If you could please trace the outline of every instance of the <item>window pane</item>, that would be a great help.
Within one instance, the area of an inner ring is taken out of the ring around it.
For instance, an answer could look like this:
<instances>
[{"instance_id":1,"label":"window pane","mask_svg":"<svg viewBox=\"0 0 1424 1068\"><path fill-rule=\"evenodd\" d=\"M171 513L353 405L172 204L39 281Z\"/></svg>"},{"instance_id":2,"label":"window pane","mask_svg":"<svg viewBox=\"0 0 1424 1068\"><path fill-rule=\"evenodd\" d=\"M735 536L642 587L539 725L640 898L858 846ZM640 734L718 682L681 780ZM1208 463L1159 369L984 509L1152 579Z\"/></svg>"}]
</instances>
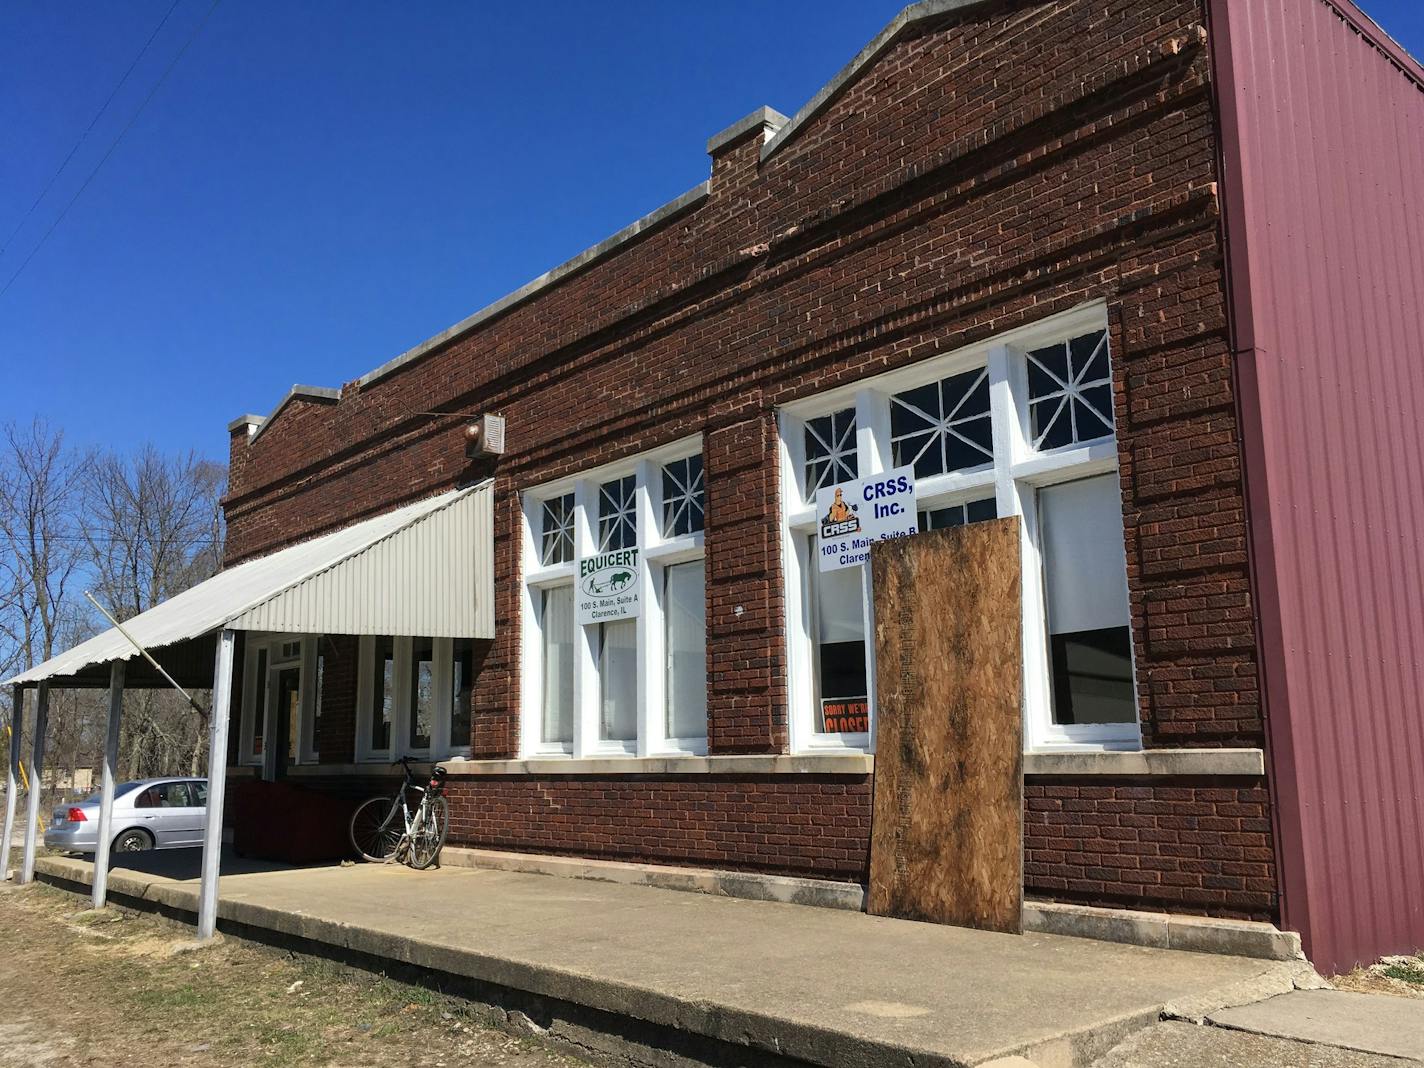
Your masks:
<instances>
[{"instance_id":1,"label":"window pane","mask_svg":"<svg viewBox=\"0 0 1424 1068\"><path fill-rule=\"evenodd\" d=\"M1119 485L1116 476L1104 476L1046 488L1039 495L1049 634L1052 659L1054 722L1062 724L1135 722L1127 591Z\"/></svg>"},{"instance_id":2,"label":"window pane","mask_svg":"<svg viewBox=\"0 0 1424 1068\"><path fill-rule=\"evenodd\" d=\"M816 689L815 730L824 733L853 733L868 731L868 693L861 574L857 567L824 572L815 569L815 547L813 538L809 558L813 561L811 573Z\"/></svg>"},{"instance_id":3,"label":"window pane","mask_svg":"<svg viewBox=\"0 0 1424 1068\"><path fill-rule=\"evenodd\" d=\"M662 478L663 500L663 537L683 536L704 530L705 494L702 458L700 454L666 465L663 469Z\"/></svg>"},{"instance_id":4,"label":"window pane","mask_svg":"<svg viewBox=\"0 0 1424 1068\"><path fill-rule=\"evenodd\" d=\"M431 638L414 638L412 642L410 710L408 744L411 749L426 749L430 747L434 711L434 644Z\"/></svg>"},{"instance_id":5,"label":"window pane","mask_svg":"<svg viewBox=\"0 0 1424 1068\"><path fill-rule=\"evenodd\" d=\"M546 743L571 743L573 736L574 604L573 586L562 586L543 591L541 613L543 648L543 686L542 741Z\"/></svg>"},{"instance_id":6,"label":"window pane","mask_svg":"<svg viewBox=\"0 0 1424 1068\"><path fill-rule=\"evenodd\" d=\"M450 735L451 747L460 748L471 745L472 700L474 672L474 642L470 639L455 639L453 643L452 674L452 715Z\"/></svg>"},{"instance_id":7,"label":"window pane","mask_svg":"<svg viewBox=\"0 0 1424 1068\"><path fill-rule=\"evenodd\" d=\"M637 736L637 717L636 696L637 674L636 624L633 619L612 623L599 624L600 738L606 741L634 741Z\"/></svg>"},{"instance_id":8,"label":"window pane","mask_svg":"<svg viewBox=\"0 0 1424 1068\"><path fill-rule=\"evenodd\" d=\"M267 652L265 648L257 651L256 669L253 684L255 688L253 706L253 754L260 757L263 753L267 700Z\"/></svg>"},{"instance_id":9,"label":"window pane","mask_svg":"<svg viewBox=\"0 0 1424 1068\"><path fill-rule=\"evenodd\" d=\"M918 513L918 526L921 531L940 529L996 518L996 501L992 497L973 501L923 510Z\"/></svg>"},{"instance_id":10,"label":"window pane","mask_svg":"<svg viewBox=\"0 0 1424 1068\"><path fill-rule=\"evenodd\" d=\"M1089 333L1027 353L1031 428L1034 447L1043 450L1100 439L1113 433L1113 419L1107 330Z\"/></svg>"},{"instance_id":11,"label":"window pane","mask_svg":"<svg viewBox=\"0 0 1424 1068\"><path fill-rule=\"evenodd\" d=\"M370 749L374 751L388 751L391 745L391 727L394 709L394 643L392 637L379 637L374 640L373 674L372 685L373 701L371 721Z\"/></svg>"},{"instance_id":12,"label":"window pane","mask_svg":"<svg viewBox=\"0 0 1424 1068\"><path fill-rule=\"evenodd\" d=\"M706 715L707 682L704 583L704 563L699 560L665 568L665 598L667 669L666 680L667 710L666 733L669 738L685 739L705 737L707 732Z\"/></svg>"},{"instance_id":13,"label":"window pane","mask_svg":"<svg viewBox=\"0 0 1424 1068\"><path fill-rule=\"evenodd\" d=\"M892 461L894 466L913 465L918 478L979 467L992 462L992 436L987 368L966 372L900 393L891 398L891 429Z\"/></svg>"},{"instance_id":14,"label":"window pane","mask_svg":"<svg viewBox=\"0 0 1424 1068\"><path fill-rule=\"evenodd\" d=\"M324 693L324 654L318 652L315 669L315 693L313 707L314 721L312 731L312 748L314 752L319 752L320 746ZM318 646L322 639L317 638Z\"/></svg>"},{"instance_id":15,"label":"window pane","mask_svg":"<svg viewBox=\"0 0 1424 1068\"><path fill-rule=\"evenodd\" d=\"M809 501L813 499L817 490L858 477L857 432L855 408L849 408L805 421L804 430L805 464L803 472L804 497Z\"/></svg>"},{"instance_id":16,"label":"window pane","mask_svg":"<svg viewBox=\"0 0 1424 1068\"><path fill-rule=\"evenodd\" d=\"M602 484L599 493L599 550L604 551L636 547L636 530L635 477L630 475Z\"/></svg>"},{"instance_id":17,"label":"window pane","mask_svg":"<svg viewBox=\"0 0 1424 1068\"><path fill-rule=\"evenodd\" d=\"M541 563L549 565L572 562L574 555L574 497L571 493L542 503L542 530Z\"/></svg>"}]
</instances>

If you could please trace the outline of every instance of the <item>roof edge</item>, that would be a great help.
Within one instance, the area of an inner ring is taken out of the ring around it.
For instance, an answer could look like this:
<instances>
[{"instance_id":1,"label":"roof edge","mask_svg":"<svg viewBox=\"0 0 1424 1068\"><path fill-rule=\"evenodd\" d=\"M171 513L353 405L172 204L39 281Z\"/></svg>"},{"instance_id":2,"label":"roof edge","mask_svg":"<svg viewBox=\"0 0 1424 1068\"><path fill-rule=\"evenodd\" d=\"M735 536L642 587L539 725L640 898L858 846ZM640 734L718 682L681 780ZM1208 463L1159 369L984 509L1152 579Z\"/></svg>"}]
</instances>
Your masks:
<instances>
[{"instance_id":1,"label":"roof edge","mask_svg":"<svg viewBox=\"0 0 1424 1068\"><path fill-rule=\"evenodd\" d=\"M235 432L243 428L260 428L265 421L264 417L250 413L246 413L231 421L228 425L227 429L230 434Z\"/></svg>"},{"instance_id":2,"label":"roof edge","mask_svg":"<svg viewBox=\"0 0 1424 1068\"><path fill-rule=\"evenodd\" d=\"M751 131L771 126L773 134L790 121L787 116L768 106L763 105L712 136L708 139L706 147L708 154L712 154Z\"/></svg>"},{"instance_id":3,"label":"roof edge","mask_svg":"<svg viewBox=\"0 0 1424 1068\"><path fill-rule=\"evenodd\" d=\"M339 402L341 395L340 389L294 384L270 414L264 419L259 419L256 430L252 432L249 441L253 441L265 431L281 411L294 399L300 398L325 403ZM230 431L237 428L235 424L229 427Z\"/></svg>"},{"instance_id":4,"label":"roof edge","mask_svg":"<svg viewBox=\"0 0 1424 1068\"><path fill-rule=\"evenodd\" d=\"M995 0L922 0L906 7L783 126L761 148L761 158L763 162L796 136L799 130L855 82L864 71L908 29L928 19L990 3Z\"/></svg>"},{"instance_id":5,"label":"roof edge","mask_svg":"<svg viewBox=\"0 0 1424 1068\"><path fill-rule=\"evenodd\" d=\"M630 224L609 237L550 270L450 327L378 367L357 380L357 387L363 388L399 370L432 350L466 333L482 323L514 307L538 293L611 253L621 246L706 199L710 192L710 178Z\"/></svg>"},{"instance_id":6,"label":"roof edge","mask_svg":"<svg viewBox=\"0 0 1424 1068\"><path fill-rule=\"evenodd\" d=\"M1424 65L1417 59L1379 23L1352 0L1323 0L1330 7L1355 30L1420 87L1424 90Z\"/></svg>"}]
</instances>

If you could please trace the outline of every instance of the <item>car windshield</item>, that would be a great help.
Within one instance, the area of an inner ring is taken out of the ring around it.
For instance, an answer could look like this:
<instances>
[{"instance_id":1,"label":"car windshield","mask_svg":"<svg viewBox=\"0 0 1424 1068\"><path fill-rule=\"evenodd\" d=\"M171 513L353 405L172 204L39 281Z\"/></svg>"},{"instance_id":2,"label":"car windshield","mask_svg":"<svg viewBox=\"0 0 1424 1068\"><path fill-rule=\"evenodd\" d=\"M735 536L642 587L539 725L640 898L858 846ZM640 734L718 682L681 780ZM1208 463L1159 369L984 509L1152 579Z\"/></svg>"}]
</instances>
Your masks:
<instances>
[{"instance_id":1,"label":"car windshield","mask_svg":"<svg viewBox=\"0 0 1424 1068\"><path fill-rule=\"evenodd\" d=\"M116 799L122 797L138 788L143 783L136 781L119 784L115 786L114 795ZM102 792L97 792L85 798L80 804L100 804L102 797Z\"/></svg>"}]
</instances>

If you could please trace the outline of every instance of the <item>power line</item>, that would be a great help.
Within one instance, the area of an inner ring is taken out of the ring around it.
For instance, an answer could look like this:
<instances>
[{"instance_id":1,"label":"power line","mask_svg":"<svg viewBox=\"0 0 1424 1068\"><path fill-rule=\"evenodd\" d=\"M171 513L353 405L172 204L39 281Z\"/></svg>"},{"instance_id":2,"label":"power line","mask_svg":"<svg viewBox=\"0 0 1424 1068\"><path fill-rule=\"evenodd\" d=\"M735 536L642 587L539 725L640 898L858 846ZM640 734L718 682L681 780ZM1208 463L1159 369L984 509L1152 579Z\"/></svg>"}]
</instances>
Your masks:
<instances>
[{"instance_id":1,"label":"power line","mask_svg":"<svg viewBox=\"0 0 1424 1068\"><path fill-rule=\"evenodd\" d=\"M80 187L23 262L0 290L0 299L5 295L85 191L172 72L219 5L222 0L213 0L212 4L129 120L113 141Z\"/></svg>"},{"instance_id":2,"label":"power line","mask_svg":"<svg viewBox=\"0 0 1424 1068\"><path fill-rule=\"evenodd\" d=\"M104 115L172 14L182 0L175 0L138 52L129 66L81 135L59 166L50 177L38 195L0 247L0 255L4 254L59 177L85 142L99 120Z\"/></svg>"}]
</instances>

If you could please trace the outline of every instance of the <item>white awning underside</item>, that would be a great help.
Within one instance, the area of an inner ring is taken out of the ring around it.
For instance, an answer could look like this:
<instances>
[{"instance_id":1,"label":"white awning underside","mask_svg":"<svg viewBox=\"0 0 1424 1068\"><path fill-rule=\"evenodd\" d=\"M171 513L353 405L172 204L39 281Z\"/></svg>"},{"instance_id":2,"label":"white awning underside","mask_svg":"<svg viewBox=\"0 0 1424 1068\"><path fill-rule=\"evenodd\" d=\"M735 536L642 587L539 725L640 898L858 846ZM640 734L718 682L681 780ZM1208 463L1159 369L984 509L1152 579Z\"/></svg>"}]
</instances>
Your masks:
<instances>
[{"instance_id":1,"label":"white awning underside","mask_svg":"<svg viewBox=\"0 0 1424 1068\"><path fill-rule=\"evenodd\" d=\"M137 642L152 653L224 629L288 633L493 638L493 485L487 482L424 500L226 570L122 624ZM138 656L136 648L116 629L110 629L4 683L23 684L76 676L92 667Z\"/></svg>"}]
</instances>

